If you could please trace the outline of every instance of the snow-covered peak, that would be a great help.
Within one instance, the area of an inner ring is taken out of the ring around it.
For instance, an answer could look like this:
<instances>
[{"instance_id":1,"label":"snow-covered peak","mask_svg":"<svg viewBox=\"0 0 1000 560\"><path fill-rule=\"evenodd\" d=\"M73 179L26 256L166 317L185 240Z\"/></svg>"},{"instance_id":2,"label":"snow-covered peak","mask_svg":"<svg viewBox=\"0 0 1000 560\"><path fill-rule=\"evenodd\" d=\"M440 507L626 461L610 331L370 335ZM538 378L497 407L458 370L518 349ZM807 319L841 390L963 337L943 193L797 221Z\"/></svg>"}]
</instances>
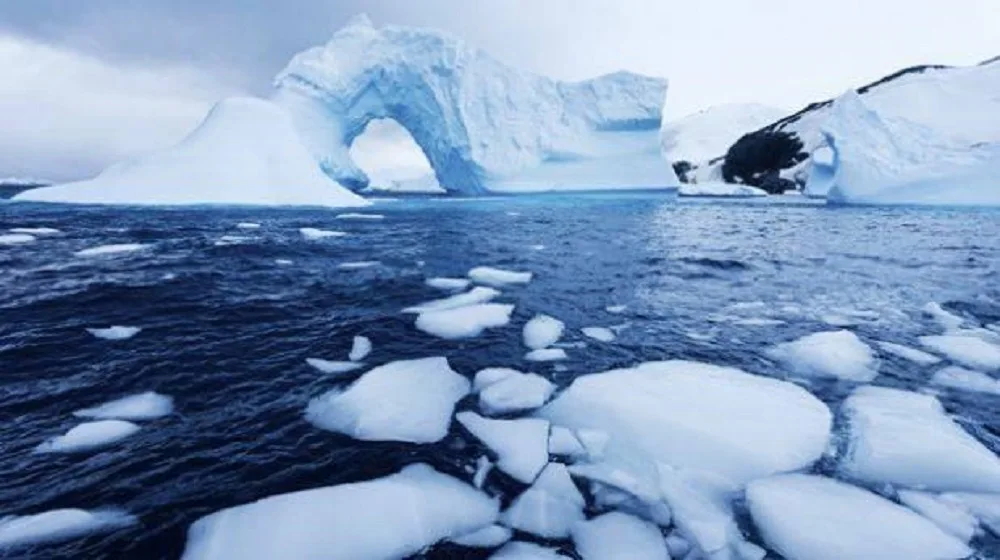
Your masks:
<instances>
[{"instance_id":1,"label":"snow-covered peak","mask_svg":"<svg viewBox=\"0 0 1000 560\"><path fill-rule=\"evenodd\" d=\"M718 105L674 120L664 120L661 135L664 152L676 161L687 161L693 163L705 161L724 155L730 146L744 134L757 130L779 119L788 113L785 110L761 104L747 103Z\"/></svg>"}]
</instances>

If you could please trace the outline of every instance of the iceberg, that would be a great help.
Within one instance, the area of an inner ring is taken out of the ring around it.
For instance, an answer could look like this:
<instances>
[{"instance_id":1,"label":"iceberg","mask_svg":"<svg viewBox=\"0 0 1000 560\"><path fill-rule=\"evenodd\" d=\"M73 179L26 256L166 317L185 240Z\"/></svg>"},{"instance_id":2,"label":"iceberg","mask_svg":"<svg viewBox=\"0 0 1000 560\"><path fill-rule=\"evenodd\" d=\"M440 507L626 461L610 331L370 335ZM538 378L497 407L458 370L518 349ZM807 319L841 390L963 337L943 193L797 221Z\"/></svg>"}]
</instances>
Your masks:
<instances>
[{"instance_id":1,"label":"iceberg","mask_svg":"<svg viewBox=\"0 0 1000 560\"><path fill-rule=\"evenodd\" d=\"M368 18L360 15L323 45L300 52L276 78L274 101L289 111L314 158L331 178L355 190L363 190L372 182L351 157L350 146L374 119L390 118L407 130L425 154L441 186L448 191L470 194L548 190L672 187L678 182L671 166L662 156L658 136L668 82L622 71L579 83L560 82L509 67L451 35L431 30L392 26L376 28Z\"/></svg>"},{"instance_id":2,"label":"iceberg","mask_svg":"<svg viewBox=\"0 0 1000 560\"><path fill-rule=\"evenodd\" d=\"M565 466L558 463L549 463L530 487L515 499L508 509L501 514L500 522L508 527L549 539L557 539L569 537L573 527L584 520L585 499L572 480Z\"/></svg>"},{"instance_id":3,"label":"iceberg","mask_svg":"<svg viewBox=\"0 0 1000 560\"><path fill-rule=\"evenodd\" d=\"M330 560L373 560L408 557L442 540L464 535L491 526L497 520L498 504L481 492L424 464L407 466L399 473L371 481L327 487L273 496L251 503L216 512L200 519L190 527L183 560L269 560L279 558L322 558Z\"/></svg>"},{"instance_id":4,"label":"iceberg","mask_svg":"<svg viewBox=\"0 0 1000 560\"><path fill-rule=\"evenodd\" d=\"M94 450L112 445L134 434L140 430L139 426L131 422L120 420L100 420L80 424L71 429L63 435L52 438L37 446L35 452L40 453L74 453Z\"/></svg>"},{"instance_id":5,"label":"iceberg","mask_svg":"<svg viewBox=\"0 0 1000 560\"><path fill-rule=\"evenodd\" d=\"M572 537L577 551L584 560L616 560L627 554L628 558L635 560L671 560L663 535L657 527L641 519L619 512L611 512L587 521L576 524L572 529Z\"/></svg>"},{"instance_id":6,"label":"iceberg","mask_svg":"<svg viewBox=\"0 0 1000 560\"><path fill-rule=\"evenodd\" d=\"M79 509L59 509L31 515L12 515L0 518L0 551L18 547L36 545L64 541L88 535L108 532L135 524L137 518L123 511L114 509L95 510L91 511Z\"/></svg>"},{"instance_id":7,"label":"iceberg","mask_svg":"<svg viewBox=\"0 0 1000 560\"><path fill-rule=\"evenodd\" d=\"M827 332L815 333L791 342L779 344L768 350L767 356L783 364L796 374L808 376L831 377L850 381L869 382L878 375L878 363L873 350L852 332L844 330Z\"/></svg>"},{"instance_id":8,"label":"iceberg","mask_svg":"<svg viewBox=\"0 0 1000 560\"><path fill-rule=\"evenodd\" d=\"M173 147L113 165L91 180L33 189L15 195L14 200L46 202L143 205L233 204L353 207L368 205L364 199L348 191L324 175L302 143L289 116L279 105L266 100L247 97L235 97L222 100L213 107L199 127Z\"/></svg>"},{"instance_id":9,"label":"iceberg","mask_svg":"<svg viewBox=\"0 0 1000 560\"><path fill-rule=\"evenodd\" d=\"M154 392L146 392L128 396L104 404L97 407L78 410L73 413L76 417L96 419L112 419L137 421L158 419L170 415L174 408L174 402L172 397Z\"/></svg>"},{"instance_id":10,"label":"iceberg","mask_svg":"<svg viewBox=\"0 0 1000 560\"><path fill-rule=\"evenodd\" d=\"M548 462L548 449L549 423L544 420L531 418L512 420L497 420L487 419L472 412L462 412L456 415L457 421L498 456L497 467L515 479L528 484L532 483Z\"/></svg>"},{"instance_id":11,"label":"iceberg","mask_svg":"<svg viewBox=\"0 0 1000 560\"><path fill-rule=\"evenodd\" d=\"M113 341L128 340L143 330L139 327L123 326L112 326L107 328L87 328L86 331L96 338Z\"/></svg>"}]
</instances>

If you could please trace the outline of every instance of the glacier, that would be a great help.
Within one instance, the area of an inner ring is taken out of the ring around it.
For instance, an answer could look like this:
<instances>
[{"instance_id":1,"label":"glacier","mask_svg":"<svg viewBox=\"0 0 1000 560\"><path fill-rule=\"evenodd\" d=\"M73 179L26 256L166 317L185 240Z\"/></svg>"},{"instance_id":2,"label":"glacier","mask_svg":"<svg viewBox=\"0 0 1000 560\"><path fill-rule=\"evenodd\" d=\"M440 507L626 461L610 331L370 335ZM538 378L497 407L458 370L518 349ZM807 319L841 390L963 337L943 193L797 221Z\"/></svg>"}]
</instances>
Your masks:
<instances>
[{"instance_id":1,"label":"glacier","mask_svg":"<svg viewBox=\"0 0 1000 560\"><path fill-rule=\"evenodd\" d=\"M396 26L375 27L367 17L359 15L324 44L297 54L275 79L274 101L290 112L301 136L327 176L356 191L365 190L372 181L351 157L350 146L374 119L393 119L406 129L424 152L440 184L446 191L465 193L672 187L679 183L670 164L661 154L659 137L662 109L667 91L667 80L620 72L580 82L562 82L509 67L455 37L437 31Z\"/></svg>"}]
</instances>

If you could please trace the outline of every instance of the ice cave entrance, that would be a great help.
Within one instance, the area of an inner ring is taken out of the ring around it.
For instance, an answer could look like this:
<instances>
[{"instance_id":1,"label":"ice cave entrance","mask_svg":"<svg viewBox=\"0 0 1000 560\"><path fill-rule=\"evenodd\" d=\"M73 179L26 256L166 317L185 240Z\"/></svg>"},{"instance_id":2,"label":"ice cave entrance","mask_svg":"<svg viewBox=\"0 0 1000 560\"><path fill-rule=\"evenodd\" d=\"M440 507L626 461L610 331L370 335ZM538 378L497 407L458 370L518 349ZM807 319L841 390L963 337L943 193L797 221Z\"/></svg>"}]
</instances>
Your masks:
<instances>
[{"instance_id":1,"label":"ice cave entrance","mask_svg":"<svg viewBox=\"0 0 1000 560\"><path fill-rule=\"evenodd\" d=\"M436 193L444 193L438 182L427 157L408 130L392 118L380 118L371 120L350 146L350 158L370 177L369 190L378 191Z\"/></svg>"}]
</instances>

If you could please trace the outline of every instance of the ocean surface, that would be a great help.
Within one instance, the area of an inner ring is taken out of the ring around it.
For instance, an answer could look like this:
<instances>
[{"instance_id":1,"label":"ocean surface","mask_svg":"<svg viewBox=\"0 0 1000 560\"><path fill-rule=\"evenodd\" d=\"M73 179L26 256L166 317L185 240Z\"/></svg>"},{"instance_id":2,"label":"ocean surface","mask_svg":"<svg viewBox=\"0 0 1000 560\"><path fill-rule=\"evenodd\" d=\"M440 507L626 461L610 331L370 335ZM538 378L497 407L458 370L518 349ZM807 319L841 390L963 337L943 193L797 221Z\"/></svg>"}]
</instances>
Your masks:
<instances>
[{"instance_id":1,"label":"ocean surface","mask_svg":"<svg viewBox=\"0 0 1000 560\"><path fill-rule=\"evenodd\" d=\"M408 358L447 356L455 370L469 376L489 365L536 371L564 387L577 375L674 357L732 366L763 375L785 377L787 373L763 355L769 345L847 324L866 341L882 340L917 346L916 337L940 331L920 310L930 301L985 324L1000 322L1000 212L989 210L894 208L831 208L799 199L756 201L681 201L669 196L639 194L382 201L364 212L384 214L385 220L348 221L328 210L231 208L139 209L0 204L0 229L49 226L62 232L0 249L0 517L68 507L126 509L141 521L131 528L54 545L0 552L0 558L179 558L189 525L205 514L274 494L379 477L421 460L464 479L484 448L456 428L438 445L363 443L315 428L302 418L308 400L338 385L304 363L310 357L344 361L354 335L365 335L375 343L370 366ZM467 341L443 341L418 331L402 308L445 295L424 285L426 277L461 276L478 264L534 272L536 278L528 286L505 289L499 301L517 304L512 324ZM68 455L32 453L38 444L75 426L73 411L150 389L175 397L176 413L144 424L140 433L102 452ZM1000 397L946 390L941 396L948 410L993 451L1000 451ZM538 312L566 321L569 358L562 366L526 364L521 326ZM922 389L934 370L884 356L877 384ZM84 328L131 324L144 329L132 339L113 342L92 337ZM74 256L81 248L120 243L147 243L145 250L101 257ZM833 406L852 388L844 383L812 381L807 387ZM620 336L613 344L590 341L578 329L589 326L614 327ZM429 558L476 558L484 554L440 546L425 553ZM297 230L306 227L345 231L346 237L306 240ZM976 542L986 558L1000 558L1000 546L990 539ZM379 260L378 266L344 271L338 264ZM236 229L238 222L261 223L257 230ZM608 313L607 306L627 306L621 314Z\"/></svg>"}]
</instances>

